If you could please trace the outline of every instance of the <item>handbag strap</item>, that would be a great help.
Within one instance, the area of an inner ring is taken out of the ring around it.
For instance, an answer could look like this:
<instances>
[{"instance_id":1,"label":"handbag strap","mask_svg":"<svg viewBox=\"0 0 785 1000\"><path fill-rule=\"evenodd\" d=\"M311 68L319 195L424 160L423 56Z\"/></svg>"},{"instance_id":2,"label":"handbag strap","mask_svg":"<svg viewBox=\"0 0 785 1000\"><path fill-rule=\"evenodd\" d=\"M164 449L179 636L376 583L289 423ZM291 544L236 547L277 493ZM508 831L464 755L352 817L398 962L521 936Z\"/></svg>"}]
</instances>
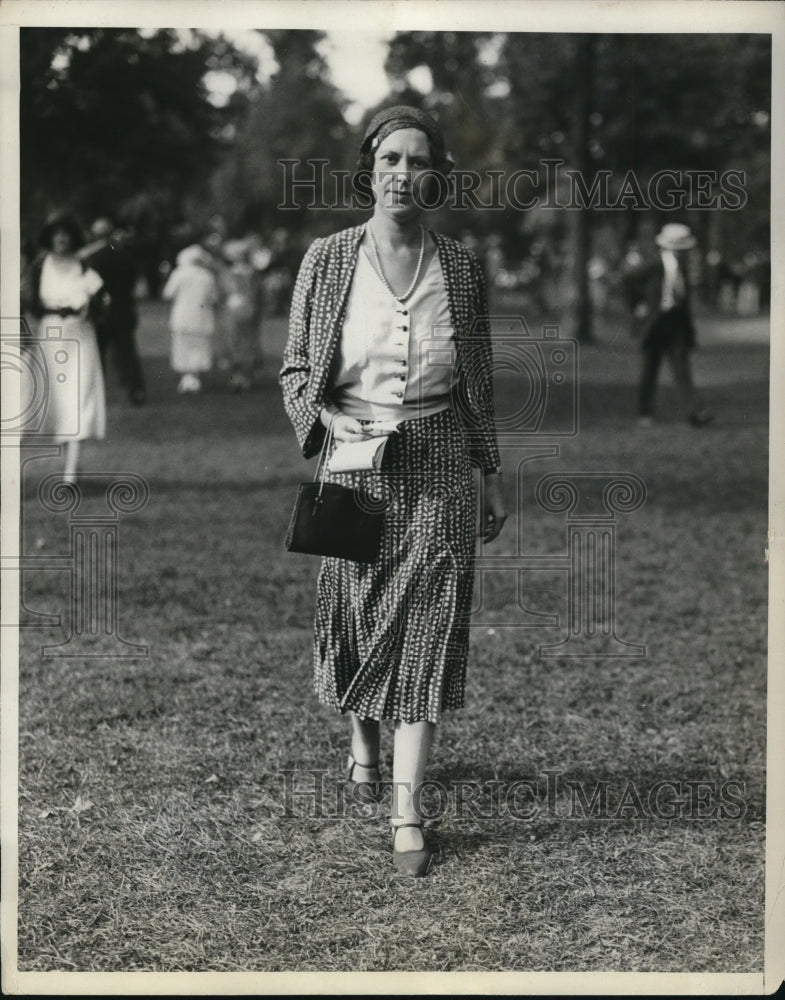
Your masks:
<instances>
[{"instance_id":1,"label":"handbag strap","mask_svg":"<svg viewBox=\"0 0 785 1000\"><path fill-rule=\"evenodd\" d=\"M334 436L333 429L336 414L331 414L331 418L326 432L324 438L319 458L314 475L314 483L319 477L320 487L317 499L321 498L325 483L327 462L327 454ZM321 468L321 477L319 475Z\"/></svg>"}]
</instances>

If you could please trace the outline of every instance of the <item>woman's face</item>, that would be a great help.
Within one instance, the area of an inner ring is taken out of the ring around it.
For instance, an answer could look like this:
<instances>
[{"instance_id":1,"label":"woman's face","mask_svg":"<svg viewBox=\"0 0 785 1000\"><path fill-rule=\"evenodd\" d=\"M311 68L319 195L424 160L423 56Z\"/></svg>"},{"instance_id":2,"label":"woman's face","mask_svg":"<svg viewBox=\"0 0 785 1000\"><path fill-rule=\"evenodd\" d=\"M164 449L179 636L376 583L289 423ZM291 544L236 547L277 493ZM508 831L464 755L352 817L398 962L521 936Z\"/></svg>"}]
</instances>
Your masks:
<instances>
[{"instance_id":1,"label":"woman's face","mask_svg":"<svg viewBox=\"0 0 785 1000\"><path fill-rule=\"evenodd\" d=\"M51 247L53 252L57 254L67 254L71 248L71 238L68 230L62 227L58 227L53 232L51 238Z\"/></svg>"},{"instance_id":2,"label":"woman's face","mask_svg":"<svg viewBox=\"0 0 785 1000\"><path fill-rule=\"evenodd\" d=\"M375 153L372 186L376 202L376 210L393 217L403 219L419 214L422 205L417 202L423 198L423 182L433 167L427 136L421 130L414 128L403 128L393 132L381 142ZM422 178L418 184L418 177Z\"/></svg>"}]
</instances>

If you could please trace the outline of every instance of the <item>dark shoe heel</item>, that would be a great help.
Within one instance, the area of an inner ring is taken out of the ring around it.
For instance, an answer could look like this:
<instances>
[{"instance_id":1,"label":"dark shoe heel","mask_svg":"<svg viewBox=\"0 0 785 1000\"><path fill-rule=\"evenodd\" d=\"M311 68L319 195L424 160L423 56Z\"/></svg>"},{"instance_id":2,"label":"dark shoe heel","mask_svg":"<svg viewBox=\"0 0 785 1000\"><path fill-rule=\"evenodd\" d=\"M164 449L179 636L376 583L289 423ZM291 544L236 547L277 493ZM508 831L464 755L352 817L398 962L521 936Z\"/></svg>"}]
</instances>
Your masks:
<instances>
[{"instance_id":1,"label":"dark shoe heel","mask_svg":"<svg viewBox=\"0 0 785 1000\"><path fill-rule=\"evenodd\" d=\"M424 877L430 869L433 855L426 843L421 850L397 851L395 844L397 831L404 827L415 827L424 832L422 823L404 823L402 824L394 824L392 829L393 847L393 864L398 874L408 877Z\"/></svg>"}]
</instances>

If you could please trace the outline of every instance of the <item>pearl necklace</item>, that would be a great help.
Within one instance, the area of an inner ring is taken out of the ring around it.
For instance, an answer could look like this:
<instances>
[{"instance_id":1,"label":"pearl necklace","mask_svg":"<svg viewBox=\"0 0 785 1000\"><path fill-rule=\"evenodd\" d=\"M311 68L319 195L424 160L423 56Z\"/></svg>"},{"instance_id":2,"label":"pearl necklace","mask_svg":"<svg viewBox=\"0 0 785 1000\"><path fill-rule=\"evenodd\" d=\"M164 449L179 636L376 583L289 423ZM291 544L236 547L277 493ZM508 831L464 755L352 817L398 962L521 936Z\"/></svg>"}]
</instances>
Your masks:
<instances>
[{"instance_id":1,"label":"pearl necklace","mask_svg":"<svg viewBox=\"0 0 785 1000\"><path fill-rule=\"evenodd\" d=\"M424 258L425 246L425 232L421 225L421 244L418 263L412 282L404 293L399 296L394 292L385 275L382 267L375 239L371 227L367 226L371 241L371 247L373 255L379 275L383 283L389 292L399 303L403 303L412 293L418 282Z\"/></svg>"}]
</instances>

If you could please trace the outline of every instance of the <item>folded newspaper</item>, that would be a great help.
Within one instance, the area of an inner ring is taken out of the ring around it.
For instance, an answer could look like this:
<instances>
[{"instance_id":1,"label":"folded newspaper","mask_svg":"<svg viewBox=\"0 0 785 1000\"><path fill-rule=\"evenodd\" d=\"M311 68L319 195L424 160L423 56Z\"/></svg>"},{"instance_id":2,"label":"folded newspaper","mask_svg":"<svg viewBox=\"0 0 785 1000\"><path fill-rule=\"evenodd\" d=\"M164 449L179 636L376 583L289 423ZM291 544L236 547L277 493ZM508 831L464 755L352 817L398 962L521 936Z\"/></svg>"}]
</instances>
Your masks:
<instances>
[{"instance_id":1,"label":"folded newspaper","mask_svg":"<svg viewBox=\"0 0 785 1000\"><path fill-rule=\"evenodd\" d=\"M388 433L383 436L376 435L358 442L343 442L337 445L327 463L327 470L332 473L369 470L377 470L381 468L384 450L392 434Z\"/></svg>"}]
</instances>

